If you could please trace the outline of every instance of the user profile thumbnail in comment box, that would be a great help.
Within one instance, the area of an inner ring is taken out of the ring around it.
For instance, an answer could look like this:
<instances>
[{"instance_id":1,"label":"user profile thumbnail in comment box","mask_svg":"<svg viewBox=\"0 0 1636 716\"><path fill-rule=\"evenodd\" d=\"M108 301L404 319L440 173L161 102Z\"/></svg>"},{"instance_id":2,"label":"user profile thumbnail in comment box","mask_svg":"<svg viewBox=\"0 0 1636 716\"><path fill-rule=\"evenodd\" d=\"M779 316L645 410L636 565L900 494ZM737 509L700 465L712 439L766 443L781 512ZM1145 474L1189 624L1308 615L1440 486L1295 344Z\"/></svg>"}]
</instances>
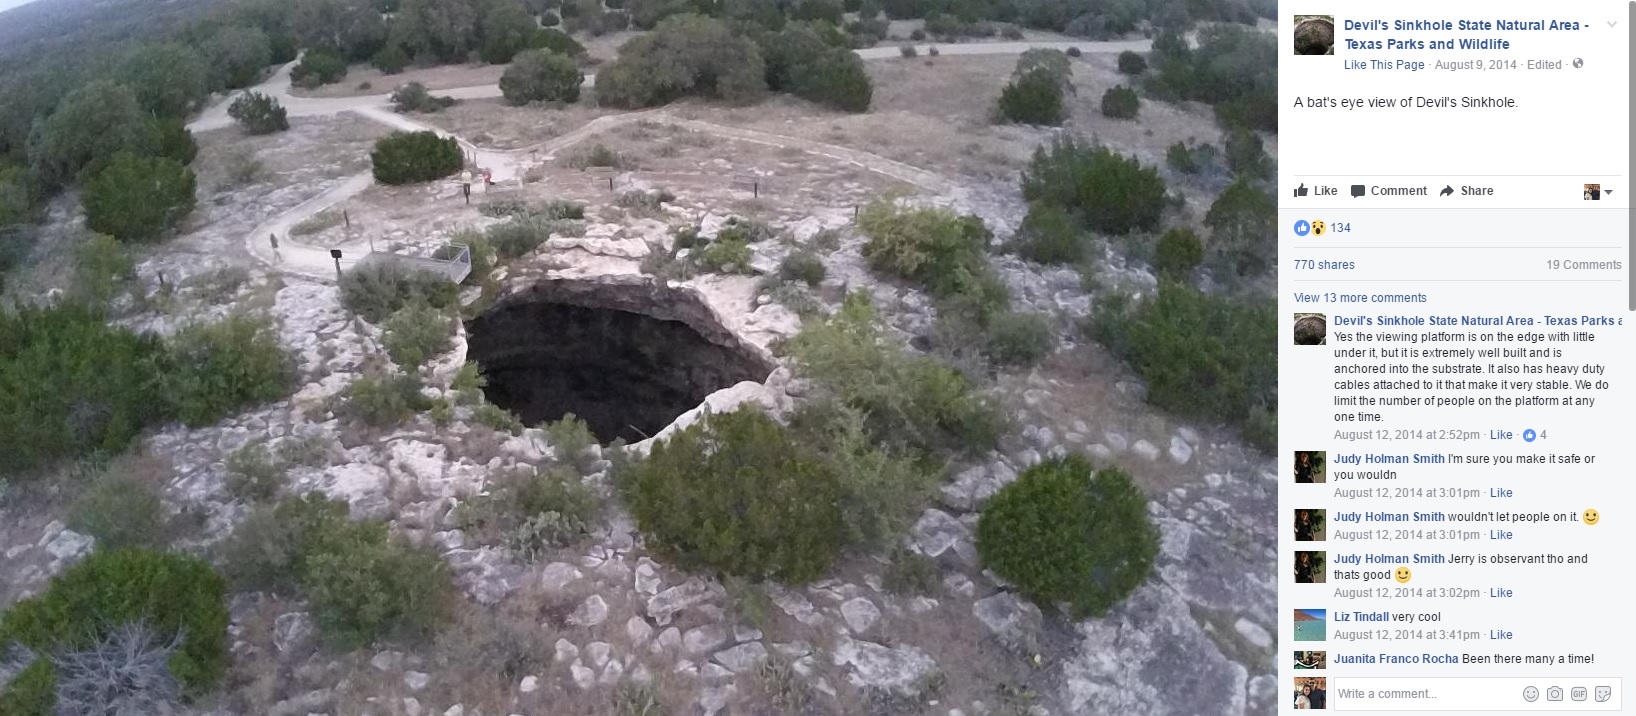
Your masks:
<instances>
[{"instance_id":1,"label":"user profile thumbnail in comment box","mask_svg":"<svg viewBox=\"0 0 1636 716\"><path fill-rule=\"evenodd\" d=\"M1339 711L1575 711L1598 712L1622 710L1622 684L1620 678L1591 678L1513 677L1499 678L1465 677L1335 677L1330 679L1328 708Z\"/></svg>"}]
</instances>

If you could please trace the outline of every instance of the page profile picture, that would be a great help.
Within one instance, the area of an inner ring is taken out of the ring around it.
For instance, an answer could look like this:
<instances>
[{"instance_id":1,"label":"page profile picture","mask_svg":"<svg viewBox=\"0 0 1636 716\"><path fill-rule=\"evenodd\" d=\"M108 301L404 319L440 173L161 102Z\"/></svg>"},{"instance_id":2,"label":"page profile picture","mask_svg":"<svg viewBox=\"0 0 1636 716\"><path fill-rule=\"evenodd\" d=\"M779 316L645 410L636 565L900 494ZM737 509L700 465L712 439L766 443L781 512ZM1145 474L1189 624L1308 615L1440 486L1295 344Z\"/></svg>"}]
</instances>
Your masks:
<instances>
[{"instance_id":1,"label":"page profile picture","mask_svg":"<svg viewBox=\"0 0 1636 716\"><path fill-rule=\"evenodd\" d=\"M1326 345L1327 339L1327 318L1325 314L1319 313L1295 313L1294 317L1293 334L1294 344L1299 346L1312 345Z\"/></svg>"},{"instance_id":2,"label":"page profile picture","mask_svg":"<svg viewBox=\"0 0 1636 716\"><path fill-rule=\"evenodd\" d=\"M1295 55L1334 55L1334 20L1332 15L1295 15L1294 48Z\"/></svg>"},{"instance_id":3,"label":"page profile picture","mask_svg":"<svg viewBox=\"0 0 1636 716\"><path fill-rule=\"evenodd\" d=\"M1602 190L1599 183L1587 183L1583 185L1584 189L1584 200L1591 201L1600 201L1602 194Z\"/></svg>"}]
</instances>

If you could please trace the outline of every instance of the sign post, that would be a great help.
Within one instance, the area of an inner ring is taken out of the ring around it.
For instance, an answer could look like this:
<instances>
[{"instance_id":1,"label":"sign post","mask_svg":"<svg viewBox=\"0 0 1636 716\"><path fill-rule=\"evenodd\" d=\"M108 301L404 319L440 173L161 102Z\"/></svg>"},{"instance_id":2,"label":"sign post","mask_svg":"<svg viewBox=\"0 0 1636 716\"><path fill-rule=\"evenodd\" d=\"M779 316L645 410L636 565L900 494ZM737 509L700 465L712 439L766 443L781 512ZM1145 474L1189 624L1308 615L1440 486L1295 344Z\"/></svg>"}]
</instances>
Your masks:
<instances>
[{"instance_id":1,"label":"sign post","mask_svg":"<svg viewBox=\"0 0 1636 716\"><path fill-rule=\"evenodd\" d=\"M330 254L335 263L338 284L342 278L342 271L340 263L343 254L340 249L331 249Z\"/></svg>"}]
</instances>

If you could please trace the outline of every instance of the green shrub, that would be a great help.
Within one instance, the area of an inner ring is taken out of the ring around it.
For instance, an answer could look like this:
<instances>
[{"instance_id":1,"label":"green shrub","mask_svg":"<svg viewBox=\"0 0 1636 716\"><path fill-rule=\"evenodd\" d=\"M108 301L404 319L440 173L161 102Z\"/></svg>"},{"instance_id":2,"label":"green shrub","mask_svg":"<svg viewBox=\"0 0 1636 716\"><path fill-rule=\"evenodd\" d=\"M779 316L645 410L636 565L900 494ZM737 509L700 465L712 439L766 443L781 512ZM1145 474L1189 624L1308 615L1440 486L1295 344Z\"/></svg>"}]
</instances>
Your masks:
<instances>
[{"instance_id":1,"label":"green shrub","mask_svg":"<svg viewBox=\"0 0 1636 716\"><path fill-rule=\"evenodd\" d=\"M1232 23L1211 23L1198 29L1193 44L1172 31L1155 38L1151 63L1154 70L1146 79L1148 88L1158 96L1204 102L1214 105L1218 122L1224 126L1242 126L1273 132L1277 131L1277 63L1279 46L1277 39L1248 26Z\"/></svg>"},{"instance_id":2,"label":"green shrub","mask_svg":"<svg viewBox=\"0 0 1636 716\"><path fill-rule=\"evenodd\" d=\"M1177 227L1167 231L1158 241L1155 249L1154 266L1160 276L1175 279L1185 279L1203 260L1203 245L1197 236L1190 229Z\"/></svg>"},{"instance_id":3,"label":"green shrub","mask_svg":"<svg viewBox=\"0 0 1636 716\"><path fill-rule=\"evenodd\" d=\"M1166 163L1173 169L1184 174L1196 174L1202 169L1190 148L1184 143L1179 141L1168 147L1166 154Z\"/></svg>"},{"instance_id":4,"label":"green shrub","mask_svg":"<svg viewBox=\"0 0 1636 716\"><path fill-rule=\"evenodd\" d=\"M797 77L795 95L829 108L854 113L868 112L871 104L873 93L871 80L858 56L850 51L836 51L827 54L817 63Z\"/></svg>"},{"instance_id":5,"label":"green shrub","mask_svg":"<svg viewBox=\"0 0 1636 716\"><path fill-rule=\"evenodd\" d=\"M1101 111L1104 116L1117 119L1134 119L1138 114L1140 102L1135 90L1122 86L1110 87L1104 94L1101 103Z\"/></svg>"},{"instance_id":6,"label":"green shrub","mask_svg":"<svg viewBox=\"0 0 1636 716\"><path fill-rule=\"evenodd\" d=\"M601 167L617 169L631 168L623 156L602 144L598 143L589 148L569 157L565 163L569 168L583 169L593 167Z\"/></svg>"},{"instance_id":7,"label":"green shrub","mask_svg":"<svg viewBox=\"0 0 1636 716\"><path fill-rule=\"evenodd\" d=\"M203 44L203 49L214 72L216 88L238 89L254 85L274 61L274 51L272 40L267 33L257 27L236 26L214 30Z\"/></svg>"},{"instance_id":8,"label":"green shrub","mask_svg":"<svg viewBox=\"0 0 1636 716\"><path fill-rule=\"evenodd\" d=\"M1228 187L1215 201L1206 215L1204 222L1211 230L1211 250L1224 258L1234 272L1241 276L1255 275L1273 268L1277 257L1276 219L1277 203L1270 194L1240 178Z\"/></svg>"},{"instance_id":9,"label":"green shrub","mask_svg":"<svg viewBox=\"0 0 1636 716\"><path fill-rule=\"evenodd\" d=\"M1045 314L1006 312L993 316L985 327L984 338L984 352L996 366L1032 366L1047 356L1056 348L1056 340Z\"/></svg>"},{"instance_id":10,"label":"green shrub","mask_svg":"<svg viewBox=\"0 0 1636 716\"><path fill-rule=\"evenodd\" d=\"M165 376L167 391L176 407L176 416L192 428L208 425L243 408L277 400L288 394L293 387L295 374L293 360L283 348L274 325L269 318L234 315L215 323L190 325L175 334L170 341L171 365Z\"/></svg>"},{"instance_id":11,"label":"green shrub","mask_svg":"<svg viewBox=\"0 0 1636 716\"><path fill-rule=\"evenodd\" d=\"M1076 454L1044 461L1025 470L1015 482L1002 488L985 504L977 528L977 548L986 567L1045 605L1066 603L1076 617L1101 616L1148 579L1159 544L1159 533L1147 517L1147 500L1127 475L1116 469L1095 470L1085 458Z\"/></svg>"},{"instance_id":12,"label":"green shrub","mask_svg":"<svg viewBox=\"0 0 1636 716\"><path fill-rule=\"evenodd\" d=\"M371 61L373 65L386 75L398 74L406 68L410 62L410 58L400 45L393 43L389 43L375 54Z\"/></svg>"},{"instance_id":13,"label":"green shrub","mask_svg":"<svg viewBox=\"0 0 1636 716\"><path fill-rule=\"evenodd\" d=\"M733 33L728 24L718 19L689 14L666 17L649 33L636 37L621 46L618 57L598 72L595 85L598 103L606 106L632 108L655 106L689 95L709 97L737 104L746 104L757 100L766 90L763 59L754 42Z\"/></svg>"},{"instance_id":14,"label":"green shrub","mask_svg":"<svg viewBox=\"0 0 1636 716\"><path fill-rule=\"evenodd\" d=\"M894 550L883 578L883 587L887 592L901 597L918 596L928 596L934 594L940 585L939 571L934 561L922 554L902 549Z\"/></svg>"},{"instance_id":15,"label":"green shrub","mask_svg":"<svg viewBox=\"0 0 1636 716\"><path fill-rule=\"evenodd\" d=\"M310 89L343 80L347 73L347 61L337 53L323 49L312 49L304 53L301 60L291 70L290 76L292 84L299 87Z\"/></svg>"},{"instance_id":16,"label":"green shrub","mask_svg":"<svg viewBox=\"0 0 1636 716\"><path fill-rule=\"evenodd\" d=\"M487 382L481 371L479 364L468 360L457 371L451 382L450 387L454 390L462 392L479 391L486 386Z\"/></svg>"},{"instance_id":17,"label":"green shrub","mask_svg":"<svg viewBox=\"0 0 1636 716\"><path fill-rule=\"evenodd\" d=\"M198 154L198 145L192 134L180 119L170 118L156 118L149 122L145 151L152 156L169 159L183 165L190 165Z\"/></svg>"},{"instance_id":18,"label":"green shrub","mask_svg":"<svg viewBox=\"0 0 1636 716\"><path fill-rule=\"evenodd\" d=\"M492 2L477 6L479 14L476 32L482 40L477 54L484 63L503 64L514 61L519 52L526 49L538 27L535 17L520 2L511 1L507 2Z\"/></svg>"},{"instance_id":19,"label":"green shrub","mask_svg":"<svg viewBox=\"0 0 1636 716\"><path fill-rule=\"evenodd\" d=\"M525 255L533 251L546 241L555 227L552 222L537 219L531 216L516 216L507 222L490 226L485 232L484 239L494 250L499 258L509 260Z\"/></svg>"},{"instance_id":20,"label":"green shrub","mask_svg":"<svg viewBox=\"0 0 1636 716\"><path fill-rule=\"evenodd\" d=\"M347 504L315 491L303 497L286 497L275 506L259 508L248 516L221 547L221 558L230 581L241 590L274 590L289 595L304 594L312 609L314 619L329 641L343 649L357 648L381 639L417 639L428 635L445 613L451 584L446 564L435 553L410 546L389 536L386 523L376 520L350 521Z\"/></svg>"},{"instance_id":21,"label":"green shrub","mask_svg":"<svg viewBox=\"0 0 1636 716\"><path fill-rule=\"evenodd\" d=\"M715 241L734 241L746 243L756 243L776 236L776 231L766 223L734 216L728 218L715 237Z\"/></svg>"},{"instance_id":22,"label":"green shrub","mask_svg":"<svg viewBox=\"0 0 1636 716\"><path fill-rule=\"evenodd\" d=\"M307 572L307 562L311 554L321 549L348 520L349 507L345 501L328 499L322 492L312 492L302 497L286 497L275 504L261 506L250 512L218 549L224 575L236 591L270 591L289 596L296 595Z\"/></svg>"},{"instance_id":23,"label":"green shrub","mask_svg":"<svg viewBox=\"0 0 1636 716\"><path fill-rule=\"evenodd\" d=\"M110 236L92 233L74 251L73 274L68 295L93 307L106 306L117 294L128 289L136 277L134 261L122 245Z\"/></svg>"},{"instance_id":24,"label":"green shrub","mask_svg":"<svg viewBox=\"0 0 1636 716\"><path fill-rule=\"evenodd\" d=\"M97 551L52 581L46 593L17 603L0 617L0 644L18 644L42 655L17 674L0 691L0 712L12 716L51 716L57 712L55 665L49 655L68 649L81 649L93 646L114 630L138 621L162 636L178 635L180 644L167 661L168 671L189 699L206 694L220 681L228 666L227 614L223 581L206 563L194 557L136 549Z\"/></svg>"},{"instance_id":25,"label":"green shrub","mask_svg":"<svg viewBox=\"0 0 1636 716\"><path fill-rule=\"evenodd\" d=\"M1052 49L1037 48L1023 51L1013 69L1013 80L1037 71L1042 71L1055 82L1064 95L1076 92L1072 83L1072 65L1067 55L1060 51Z\"/></svg>"},{"instance_id":26,"label":"green shrub","mask_svg":"<svg viewBox=\"0 0 1636 716\"><path fill-rule=\"evenodd\" d=\"M1146 71L1148 65L1145 58L1141 54L1127 50L1120 53L1117 60L1118 71L1123 74L1132 75L1138 75Z\"/></svg>"},{"instance_id":27,"label":"green shrub","mask_svg":"<svg viewBox=\"0 0 1636 716\"><path fill-rule=\"evenodd\" d=\"M900 210L888 201L877 200L863 210L857 224L869 238L861 253L874 270L920 282L933 296L946 296L967 290L972 282L987 271L986 248L992 235L979 217L973 216L960 217L946 210L925 208Z\"/></svg>"},{"instance_id":28,"label":"green shrub","mask_svg":"<svg viewBox=\"0 0 1636 716\"><path fill-rule=\"evenodd\" d=\"M526 559L534 560L549 550L574 546L586 542L601 522L602 501L594 489L582 482L576 472L560 467L540 472L529 466L498 472L491 477L489 493L468 499L456 514L457 524L484 543L502 543Z\"/></svg>"},{"instance_id":29,"label":"green shrub","mask_svg":"<svg viewBox=\"0 0 1636 716\"><path fill-rule=\"evenodd\" d=\"M422 383L417 374L367 374L355 378L345 391L341 411L346 416L373 427L380 427L399 424L431 406L428 399L421 391Z\"/></svg>"},{"instance_id":30,"label":"green shrub","mask_svg":"<svg viewBox=\"0 0 1636 716\"><path fill-rule=\"evenodd\" d=\"M275 496L283 484L286 473L285 466L272 456L263 442L258 441L249 443L229 454L224 462L227 471L226 488L235 498L253 502L268 500Z\"/></svg>"},{"instance_id":31,"label":"green shrub","mask_svg":"<svg viewBox=\"0 0 1636 716\"><path fill-rule=\"evenodd\" d=\"M1057 204L1046 202L1035 202L1030 204L1028 212L1012 241L1012 246L1018 254L1030 260L1046 264L1073 265L1084 259L1086 254L1086 238L1067 211Z\"/></svg>"},{"instance_id":32,"label":"green shrub","mask_svg":"<svg viewBox=\"0 0 1636 716\"><path fill-rule=\"evenodd\" d=\"M795 95L831 109L856 113L868 111L872 100L872 83L859 57L851 51L837 48L832 48L816 57L812 63L801 67L794 73L792 90Z\"/></svg>"},{"instance_id":33,"label":"green shrub","mask_svg":"<svg viewBox=\"0 0 1636 716\"><path fill-rule=\"evenodd\" d=\"M174 160L120 153L86 185L82 198L87 227L126 242L155 240L174 229L195 207L195 178L192 171Z\"/></svg>"},{"instance_id":34,"label":"green shrub","mask_svg":"<svg viewBox=\"0 0 1636 716\"><path fill-rule=\"evenodd\" d=\"M569 412L558 420L544 426L548 442L552 449L557 462L581 470L591 446L599 443L585 421Z\"/></svg>"},{"instance_id":35,"label":"green shrub","mask_svg":"<svg viewBox=\"0 0 1636 716\"><path fill-rule=\"evenodd\" d=\"M109 474L101 477L75 501L68 519L68 526L75 531L96 538L98 549L121 549L131 547L162 548L168 543L166 514L159 494L149 485L130 477Z\"/></svg>"},{"instance_id":36,"label":"green shrub","mask_svg":"<svg viewBox=\"0 0 1636 716\"><path fill-rule=\"evenodd\" d=\"M382 639L413 641L429 636L448 611L451 581L446 563L437 553L388 537L385 522L346 522L335 534L327 536L324 546L308 555L303 584L316 624L332 644L347 650L363 647Z\"/></svg>"},{"instance_id":37,"label":"green shrub","mask_svg":"<svg viewBox=\"0 0 1636 716\"><path fill-rule=\"evenodd\" d=\"M45 309L19 305L16 311L0 311L0 446L0 473L29 470L55 459L95 453L117 454L146 426L165 419L171 407L154 396L162 396L161 369L167 359L163 345L158 339L105 323L100 310L65 302Z\"/></svg>"},{"instance_id":38,"label":"green shrub","mask_svg":"<svg viewBox=\"0 0 1636 716\"><path fill-rule=\"evenodd\" d=\"M516 435L520 435L524 427L520 420L510 412L491 403L484 403L473 408L472 419L479 424L484 425L496 431Z\"/></svg>"},{"instance_id":39,"label":"green shrub","mask_svg":"<svg viewBox=\"0 0 1636 716\"><path fill-rule=\"evenodd\" d=\"M435 309L423 304L413 304L398 311L388 318L383 325L382 345L393 361L406 370L415 370L431 359L449 350L455 327L454 318L445 310Z\"/></svg>"},{"instance_id":40,"label":"green shrub","mask_svg":"<svg viewBox=\"0 0 1636 716\"><path fill-rule=\"evenodd\" d=\"M922 453L965 452L984 453L995 445L1004 429L1002 419L985 399L976 394L967 380L959 373L929 358L911 355L902 346L885 338L866 295L857 292L847 297L840 312L828 320L809 323L789 344L789 352L796 362L798 374L809 379L842 404L863 414L873 442L896 449Z\"/></svg>"},{"instance_id":41,"label":"green shrub","mask_svg":"<svg viewBox=\"0 0 1636 716\"><path fill-rule=\"evenodd\" d=\"M1276 406L1276 323L1273 300L1223 297L1204 293L1188 285L1163 281L1155 297L1132 306L1110 301L1098 307L1090 322L1092 336L1131 365L1147 384L1147 401L1186 416L1240 423L1248 418L1256 406Z\"/></svg>"},{"instance_id":42,"label":"green shrub","mask_svg":"<svg viewBox=\"0 0 1636 716\"><path fill-rule=\"evenodd\" d=\"M585 48L566 33L557 29L543 29L535 34L530 44L535 49L542 49L547 50L570 57L579 57L585 54Z\"/></svg>"},{"instance_id":43,"label":"green shrub","mask_svg":"<svg viewBox=\"0 0 1636 716\"><path fill-rule=\"evenodd\" d=\"M447 96L436 96L431 94L424 85L418 82L409 82L396 89L392 94L390 100L395 110L400 113L416 112L423 113L435 113L455 104L457 100Z\"/></svg>"},{"instance_id":44,"label":"green shrub","mask_svg":"<svg viewBox=\"0 0 1636 716\"><path fill-rule=\"evenodd\" d=\"M846 545L880 549L900 539L928 503L938 480L937 470L916 462L908 451L874 445L868 419L861 411L832 400L805 403L792 417L791 428L799 443L814 447L830 465L837 481L837 505L841 514Z\"/></svg>"},{"instance_id":45,"label":"green shrub","mask_svg":"<svg viewBox=\"0 0 1636 716\"><path fill-rule=\"evenodd\" d=\"M1057 136L1048 147L1037 148L1022 178L1022 191L1026 200L1051 202L1076 215L1082 225L1094 231L1117 234L1156 229L1165 201L1165 185L1153 168L1142 166L1135 158L1122 156L1109 148L1068 136Z\"/></svg>"},{"instance_id":46,"label":"green shrub","mask_svg":"<svg viewBox=\"0 0 1636 716\"><path fill-rule=\"evenodd\" d=\"M719 238L702 248L696 249L690 257L695 265L704 270L719 273L746 273L750 271L749 264L752 254L750 247L741 240Z\"/></svg>"},{"instance_id":47,"label":"green shrub","mask_svg":"<svg viewBox=\"0 0 1636 716\"><path fill-rule=\"evenodd\" d=\"M1001 115L1008 121L1015 123L1053 126L1060 125L1066 116L1062 87L1048 71L1036 69L1028 72L1008 83L1002 90L998 104Z\"/></svg>"},{"instance_id":48,"label":"green shrub","mask_svg":"<svg viewBox=\"0 0 1636 716\"><path fill-rule=\"evenodd\" d=\"M1083 53L1081 49L1076 46L1070 46L1065 52L1066 55L1072 58L1076 58L1081 57Z\"/></svg>"},{"instance_id":49,"label":"green shrub","mask_svg":"<svg viewBox=\"0 0 1636 716\"><path fill-rule=\"evenodd\" d=\"M544 50L527 50L518 54L501 77L499 84L503 97L510 104L519 106L535 102L555 102L572 103L578 100L584 76L573 60L564 55Z\"/></svg>"},{"instance_id":50,"label":"green shrub","mask_svg":"<svg viewBox=\"0 0 1636 716\"><path fill-rule=\"evenodd\" d=\"M431 131L396 132L377 141L371 156L375 180L385 184L405 184L430 181L448 176L460 171L464 163L464 156L457 140L452 137L444 138Z\"/></svg>"},{"instance_id":51,"label":"green shrub","mask_svg":"<svg viewBox=\"0 0 1636 716\"><path fill-rule=\"evenodd\" d=\"M1268 179L1273 175L1275 168L1271 158L1265 151L1263 143L1259 135L1252 131L1241 127L1236 127L1226 132L1224 139L1224 151L1228 168L1242 179Z\"/></svg>"},{"instance_id":52,"label":"green shrub","mask_svg":"<svg viewBox=\"0 0 1636 716\"><path fill-rule=\"evenodd\" d=\"M836 505L837 479L829 464L798 443L777 423L753 409L743 408L730 413L710 415L654 446L648 458L633 469L628 498L632 514L654 550L685 568L709 568L754 579L773 579L798 585L816 578L827 569L843 545L843 523Z\"/></svg>"},{"instance_id":53,"label":"green shrub","mask_svg":"<svg viewBox=\"0 0 1636 716\"><path fill-rule=\"evenodd\" d=\"M826 268L821 258L809 250L796 250L787 255L780 263L779 272L779 279L785 281L798 281L814 287L821 283L824 279L826 274Z\"/></svg>"},{"instance_id":54,"label":"green shrub","mask_svg":"<svg viewBox=\"0 0 1636 716\"><path fill-rule=\"evenodd\" d=\"M277 100L269 96L252 91L240 93L231 104L228 110L229 116L246 128L249 133L256 135L268 134L289 129L286 111Z\"/></svg>"},{"instance_id":55,"label":"green shrub","mask_svg":"<svg viewBox=\"0 0 1636 716\"><path fill-rule=\"evenodd\" d=\"M140 155L150 154L155 140L149 115L141 108L136 95L129 87L109 80L96 80L85 84L62 97L56 109L47 116L38 118L32 132L26 119L12 146L21 149L23 136L28 135L27 152L35 180L42 185L30 189L38 192L76 181L83 182L100 171L117 153L128 152Z\"/></svg>"},{"instance_id":56,"label":"green shrub","mask_svg":"<svg viewBox=\"0 0 1636 716\"><path fill-rule=\"evenodd\" d=\"M372 261L359 264L343 274L340 284L341 302L346 308L372 323L378 323L393 313L411 304L421 304L441 309L453 308L458 303L458 287L436 274L403 268L389 261Z\"/></svg>"}]
</instances>

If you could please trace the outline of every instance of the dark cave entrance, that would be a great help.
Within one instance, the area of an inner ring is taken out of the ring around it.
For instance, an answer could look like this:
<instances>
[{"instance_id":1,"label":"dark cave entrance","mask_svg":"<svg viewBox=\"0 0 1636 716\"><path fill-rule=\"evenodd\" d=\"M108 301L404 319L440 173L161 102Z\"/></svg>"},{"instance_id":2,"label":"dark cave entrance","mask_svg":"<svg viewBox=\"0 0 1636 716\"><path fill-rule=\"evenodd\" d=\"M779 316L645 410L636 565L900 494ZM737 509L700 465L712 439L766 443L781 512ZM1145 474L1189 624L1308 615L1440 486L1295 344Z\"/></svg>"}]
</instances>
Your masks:
<instances>
[{"instance_id":1,"label":"dark cave entrance","mask_svg":"<svg viewBox=\"0 0 1636 716\"><path fill-rule=\"evenodd\" d=\"M745 380L764 381L775 367L771 361L727 331L698 295L651 284L616 285L548 280L503 300L467 323L469 354L487 378L486 397L532 426L572 413L585 421L601 443L623 438L629 443L652 437L683 413L698 406L710 393Z\"/></svg>"}]
</instances>

